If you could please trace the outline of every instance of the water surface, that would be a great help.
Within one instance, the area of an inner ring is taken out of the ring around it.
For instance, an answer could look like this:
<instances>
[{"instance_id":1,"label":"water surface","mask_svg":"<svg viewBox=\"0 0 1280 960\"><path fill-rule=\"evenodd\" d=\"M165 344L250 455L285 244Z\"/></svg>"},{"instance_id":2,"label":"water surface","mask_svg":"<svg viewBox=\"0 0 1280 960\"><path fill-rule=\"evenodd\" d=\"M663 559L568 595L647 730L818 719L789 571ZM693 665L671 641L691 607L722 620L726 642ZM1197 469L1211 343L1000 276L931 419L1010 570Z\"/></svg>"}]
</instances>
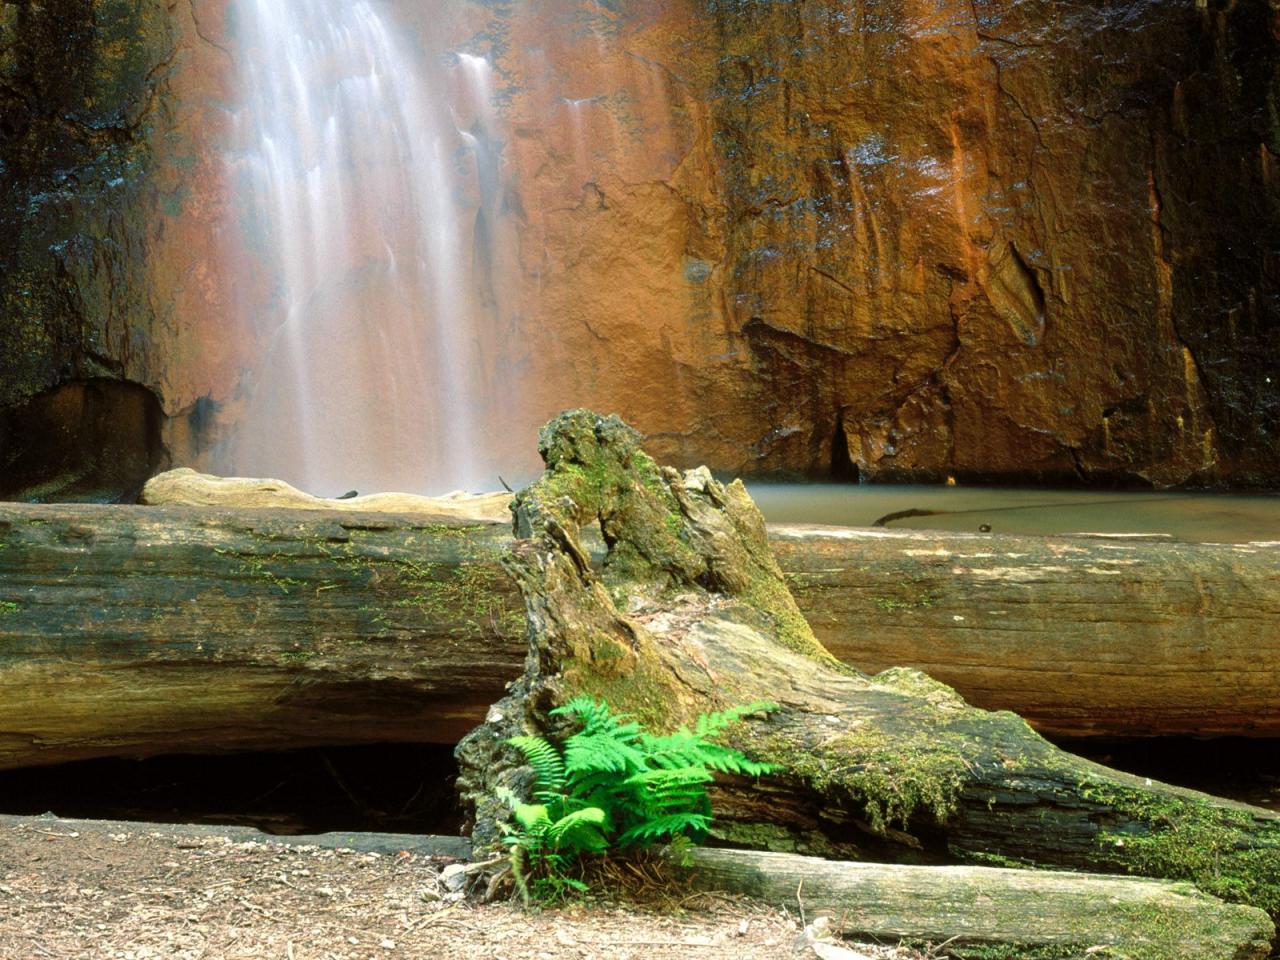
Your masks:
<instances>
[{"instance_id":1,"label":"water surface","mask_svg":"<svg viewBox=\"0 0 1280 960\"><path fill-rule=\"evenodd\" d=\"M752 483L748 489L769 522L869 526L890 515L912 510L935 511L932 515L904 517L887 521L886 528L1039 535L1075 533L1154 534L1189 541L1238 542L1280 539L1280 495L1133 492L893 485L777 484Z\"/></svg>"}]
</instances>

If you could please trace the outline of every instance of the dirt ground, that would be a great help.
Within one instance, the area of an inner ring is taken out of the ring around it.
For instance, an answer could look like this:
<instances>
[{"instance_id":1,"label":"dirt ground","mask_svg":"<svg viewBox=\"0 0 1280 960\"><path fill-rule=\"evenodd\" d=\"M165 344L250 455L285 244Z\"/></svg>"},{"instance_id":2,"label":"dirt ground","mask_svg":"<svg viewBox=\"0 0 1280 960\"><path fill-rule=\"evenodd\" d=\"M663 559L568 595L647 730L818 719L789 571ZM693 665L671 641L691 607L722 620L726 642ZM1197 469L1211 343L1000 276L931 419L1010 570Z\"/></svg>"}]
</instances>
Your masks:
<instances>
[{"instance_id":1,"label":"dirt ground","mask_svg":"<svg viewBox=\"0 0 1280 960\"><path fill-rule=\"evenodd\" d=\"M381 852L243 839L208 828L148 828L140 825L33 819L0 823L0 960L272 960L396 960L400 958L524 960L628 960L632 958L703 960L844 956L840 950L806 942L798 915L727 894L690 894L648 907L598 902L529 914L505 903L482 906L452 901L439 872L454 859L388 848ZM909 953L858 946L857 956L906 959Z\"/></svg>"}]
</instances>

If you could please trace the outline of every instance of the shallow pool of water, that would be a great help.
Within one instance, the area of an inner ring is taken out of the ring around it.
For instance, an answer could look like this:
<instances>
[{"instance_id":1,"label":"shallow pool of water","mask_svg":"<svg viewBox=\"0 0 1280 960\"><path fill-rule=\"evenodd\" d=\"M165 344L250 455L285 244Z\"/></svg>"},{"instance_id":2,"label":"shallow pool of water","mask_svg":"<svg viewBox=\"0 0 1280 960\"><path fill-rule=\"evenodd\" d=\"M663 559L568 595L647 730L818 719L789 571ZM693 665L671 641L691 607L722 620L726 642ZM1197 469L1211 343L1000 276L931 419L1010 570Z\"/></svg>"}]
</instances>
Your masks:
<instances>
[{"instance_id":1,"label":"shallow pool of water","mask_svg":"<svg viewBox=\"0 0 1280 960\"><path fill-rule=\"evenodd\" d=\"M918 510L918 514L884 521L886 529L916 529L1034 535L1076 533L1135 534L1163 535L1186 541L1238 542L1280 539L1280 494L1256 495L1098 491L920 486L809 484L749 484L749 490L769 522L871 526L883 518Z\"/></svg>"}]
</instances>

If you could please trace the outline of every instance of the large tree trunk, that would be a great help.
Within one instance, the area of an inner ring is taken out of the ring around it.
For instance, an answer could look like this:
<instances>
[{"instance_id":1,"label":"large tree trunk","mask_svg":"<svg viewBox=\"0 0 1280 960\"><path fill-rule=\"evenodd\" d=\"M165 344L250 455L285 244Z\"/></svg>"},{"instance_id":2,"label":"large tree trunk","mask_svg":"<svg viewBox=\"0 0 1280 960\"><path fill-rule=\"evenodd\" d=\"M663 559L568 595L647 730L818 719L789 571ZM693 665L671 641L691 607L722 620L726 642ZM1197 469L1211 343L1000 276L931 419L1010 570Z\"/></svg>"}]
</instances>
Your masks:
<instances>
[{"instance_id":1,"label":"large tree trunk","mask_svg":"<svg viewBox=\"0 0 1280 960\"><path fill-rule=\"evenodd\" d=\"M476 722L522 668L525 647L522 604L498 560L511 542L507 524L406 514L360 514L317 500L318 509L0 505L0 768L94 756L280 747L308 743L421 740L452 743ZM1280 735L1280 559L1264 545L1214 545L1084 538L1026 538L867 531L824 527L773 527L770 544L819 639L839 658L871 672L898 663L920 667L981 706L1016 709L1041 729L1070 735L1163 733Z\"/></svg>"},{"instance_id":2,"label":"large tree trunk","mask_svg":"<svg viewBox=\"0 0 1280 960\"><path fill-rule=\"evenodd\" d=\"M907 942L937 947L946 943L946 955L964 960L1018 960L1029 957L1085 960L1092 957L1162 958L1166 960L1261 960L1269 955L1274 928L1264 912L1253 908L1225 904L1184 885L1167 882L1058 872L965 867L917 867L828 861L785 854L723 849L696 849L688 856L702 886L740 891L782 907L830 917L833 932L856 941L879 943Z\"/></svg>"},{"instance_id":3,"label":"large tree trunk","mask_svg":"<svg viewBox=\"0 0 1280 960\"><path fill-rule=\"evenodd\" d=\"M431 741L451 744L473 726L518 670L525 654L523 615L498 558L510 542L508 525L419 516L276 510L4 505L0 510L0 768L97 756L259 749L380 741Z\"/></svg>"},{"instance_id":4,"label":"large tree trunk","mask_svg":"<svg viewBox=\"0 0 1280 960\"><path fill-rule=\"evenodd\" d=\"M780 704L776 713L741 724L734 744L781 770L758 785L741 782L716 792L721 836L740 843L868 859L996 861L1190 880L1211 894L1280 911L1280 816L1119 773L1056 750L1013 714L984 712L965 703L953 690L913 670L894 670L870 679L844 666L817 641L795 604L771 555L763 522L740 483L725 488L704 471L661 470L639 450L639 437L619 421L578 411L553 420L541 437L547 472L515 499L517 541L508 564L520 587L530 625L530 652L524 677L459 746L460 787L475 810L476 836L483 842L495 837L507 811L494 792L527 787L527 767L506 740L515 734L560 732L548 711L573 695L589 694L656 727L679 726L703 712L766 699ZM599 574L580 539L582 528L598 523L610 549Z\"/></svg>"},{"instance_id":5,"label":"large tree trunk","mask_svg":"<svg viewBox=\"0 0 1280 960\"><path fill-rule=\"evenodd\" d=\"M770 544L799 606L819 638L834 655L866 672L911 665L952 686L975 706L1016 711L1042 732L1065 736L1280 736L1280 543L1185 544L1167 539L1093 536L1040 537L771 526Z\"/></svg>"}]
</instances>

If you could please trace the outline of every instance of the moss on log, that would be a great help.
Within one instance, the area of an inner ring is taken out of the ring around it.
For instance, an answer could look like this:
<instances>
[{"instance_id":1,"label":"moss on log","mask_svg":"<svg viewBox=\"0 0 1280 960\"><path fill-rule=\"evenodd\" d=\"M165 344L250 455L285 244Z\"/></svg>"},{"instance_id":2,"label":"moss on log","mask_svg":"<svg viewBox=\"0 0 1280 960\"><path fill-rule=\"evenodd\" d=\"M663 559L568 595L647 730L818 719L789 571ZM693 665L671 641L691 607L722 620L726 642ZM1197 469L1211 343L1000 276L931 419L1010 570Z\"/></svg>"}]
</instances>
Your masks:
<instances>
[{"instance_id":1,"label":"moss on log","mask_svg":"<svg viewBox=\"0 0 1280 960\"><path fill-rule=\"evenodd\" d=\"M531 636L525 675L458 748L463 794L474 807L477 837L492 840L505 811L493 795L496 787L526 788L529 771L505 742L513 733L560 733L547 712L573 695L590 694L656 726L674 727L705 711L767 698L782 707L765 720L744 721L735 744L784 771L761 787L741 782L719 792L717 810L728 840L857 858L1017 863L1189 880L1208 893L1280 912L1280 818L1268 812L1128 776L1058 751L1011 713L988 713L965 703L954 691L916 671L900 669L869 678L837 662L810 633L770 553L763 522L740 483L722 486L705 471L660 470L640 449L640 437L619 421L576 410L549 423L540 440L548 470L515 498L518 540L507 563L524 597ZM609 552L597 573L580 538L583 528L598 523Z\"/></svg>"},{"instance_id":2,"label":"moss on log","mask_svg":"<svg viewBox=\"0 0 1280 960\"><path fill-rule=\"evenodd\" d=\"M0 511L0 767L60 762L83 757L277 748L377 741L456 742L502 691L523 657L523 617L498 558L510 542L507 526L425 516L270 510L5 505Z\"/></svg>"},{"instance_id":3,"label":"moss on log","mask_svg":"<svg viewBox=\"0 0 1280 960\"><path fill-rule=\"evenodd\" d=\"M778 853L717 849L695 849L688 860L702 886L741 892L785 908L801 907L809 917L828 914L836 932L854 941L945 946L946 955L964 960L1084 960L1090 958L1137 960L1260 960L1268 956L1275 927L1265 913L1255 908L1226 904L1185 884L1111 876L975 867L928 867L838 862Z\"/></svg>"},{"instance_id":4,"label":"moss on log","mask_svg":"<svg viewBox=\"0 0 1280 960\"><path fill-rule=\"evenodd\" d=\"M0 768L87 757L383 740L456 741L521 672L525 651L522 603L498 561L511 542L508 525L407 513L357 513L317 501L315 510L200 506L120 507L0 504ZM1017 538L773 526L769 543L818 639L842 660L875 671L899 659L955 684L977 706L1016 708L1038 727L1068 734L1220 733L1280 735L1280 559L1263 545L1142 543L1086 538ZM598 567L603 548L596 532L590 562Z\"/></svg>"}]
</instances>

